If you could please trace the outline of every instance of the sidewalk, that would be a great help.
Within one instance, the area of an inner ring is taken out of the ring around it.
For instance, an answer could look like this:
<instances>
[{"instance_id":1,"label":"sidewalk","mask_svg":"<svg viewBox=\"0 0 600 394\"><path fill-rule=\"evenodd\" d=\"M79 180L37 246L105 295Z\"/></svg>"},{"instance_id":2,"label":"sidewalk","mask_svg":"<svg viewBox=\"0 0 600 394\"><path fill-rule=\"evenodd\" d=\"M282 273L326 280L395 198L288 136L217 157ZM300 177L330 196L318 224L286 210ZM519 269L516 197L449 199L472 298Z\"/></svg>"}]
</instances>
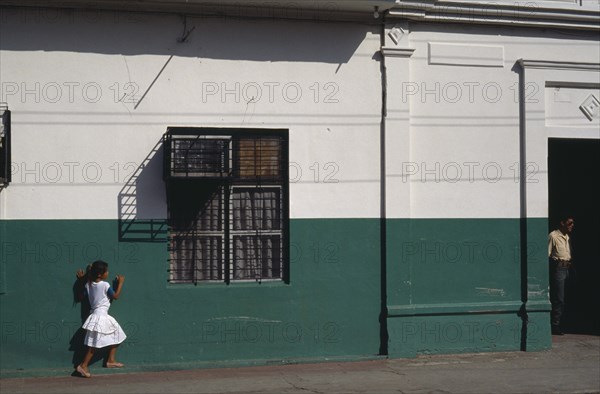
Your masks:
<instances>
[{"instance_id":1,"label":"sidewalk","mask_svg":"<svg viewBox=\"0 0 600 394\"><path fill-rule=\"evenodd\" d=\"M106 375L98 375L89 379L69 377L0 379L0 393L232 393L482 393L600 393L600 336L566 335L561 337L553 337L553 350L544 352L517 352L424 356L413 359L385 360L339 363L303 364L278 366L213 369Z\"/></svg>"}]
</instances>

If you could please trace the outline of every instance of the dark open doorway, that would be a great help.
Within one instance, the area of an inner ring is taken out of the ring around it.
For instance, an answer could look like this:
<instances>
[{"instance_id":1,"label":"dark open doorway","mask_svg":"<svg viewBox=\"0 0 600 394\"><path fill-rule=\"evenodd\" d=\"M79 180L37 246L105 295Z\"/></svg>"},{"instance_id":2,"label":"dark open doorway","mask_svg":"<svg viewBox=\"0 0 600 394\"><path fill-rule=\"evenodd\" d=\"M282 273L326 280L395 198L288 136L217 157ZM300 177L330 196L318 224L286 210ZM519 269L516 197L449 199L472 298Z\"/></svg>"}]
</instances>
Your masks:
<instances>
[{"instance_id":1,"label":"dark open doorway","mask_svg":"<svg viewBox=\"0 0 600 394\"><path fill-rule=\"evenodd\" d=\"M551 138L549 142L548 156L549 206L549 231L557 228L560 215L568 214L574 215L575 225L571 238L572 255L575 266L574 273L566 290L566 307L563 319L563 328L564 332L600 335L600 263L600 251L597 244L600 239L600 190L597 173L600 168L600 140L584 139L565 139Z\"/></svg>"}]
</instances>

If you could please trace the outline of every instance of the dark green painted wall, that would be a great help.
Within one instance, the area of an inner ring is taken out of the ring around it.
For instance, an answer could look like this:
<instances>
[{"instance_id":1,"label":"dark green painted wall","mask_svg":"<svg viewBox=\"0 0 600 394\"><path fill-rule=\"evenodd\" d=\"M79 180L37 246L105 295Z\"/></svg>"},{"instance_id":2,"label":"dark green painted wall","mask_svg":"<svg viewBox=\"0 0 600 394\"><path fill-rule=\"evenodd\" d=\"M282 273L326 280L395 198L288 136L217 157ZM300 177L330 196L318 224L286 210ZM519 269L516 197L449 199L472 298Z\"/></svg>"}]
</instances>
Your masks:
<instances>
[{"instance_id":1,"label":"dark green painted wall","mask_svg":"<svg viewBox=\"0 0 600 394\"><path fill-rule=\"evenodd\" d=\"M411 357L417 354L550 348L547 264L544 257L548 222L544 219L527 220L525 228L518 219L387 220L385 245L380 244L380 221L376 219L298 219L290 221L290 283L249 283L185 285L167 284L167 247L160 233L160 222L152 223L153 233L143 232L149 225L135 224L136 233L127 232L118 220L91 220L3 221L0 311L0 359L2 376L64 374L82 354L81 307L73 301L74 271L99 257L110 263L111 277L118 273L126 276L124 296L111 307L111 314L121 323L129 337L120 350L120 359L129 365L128 371L137 370L292 362L306 360L353 359L378 356L382 335L380 331L381 273L381 248L387 250L387 319L382 320L390 338L385 343L391 357ZM528 253L521 254L521 228L527 229ZM528 262L526 271L520 263L525 256ZM140 238L159 242L130 242Z\"/></svg>"},{"instance_id":2,"label":"dark green painted wall","mask_svg":"<svg viewBox=\"0 0 600 394\"><path fill-rule=\"evenodd\" d=\"M112 305L110 313L120 322L128 336L120 351L120 359L130 365L162 365L217 360L235 364L247 360L324 359L330 357L360 357L377 355L379 348L379 229L377 220L292 220L290 228L291 248L291 283L255 283L192 285L171 285L167 283L167 252L165 243L118 242L118 221L105 220L57 221L7 221L2 256L6 261L6 293L0 296L1 318L1 362L3 375L25 370L67 367L83 351L77 329L81 324L80 305L73 303L74 272L99 257L108 261L111 277L118 273L126 276L123 296Z\"/></svg>"},{"instance_id":3,"label":"dark green painted wall","mask_svg":"<svg viewBox=\"0 0 600 394\"><path fill-rule=\"evenodd\" d=\"M546 349L550 346L547 260L544 256L547 249L547 219L530 219L523 223L518 219L411 219L411 220L387 220L387 290L389 349L390 356L412 356L422 353L444 353L493 350ZM527 233L527 247L522 247L522 233ZM521 263L527 260L526 271Z\"/></svg>"}]
</instances>

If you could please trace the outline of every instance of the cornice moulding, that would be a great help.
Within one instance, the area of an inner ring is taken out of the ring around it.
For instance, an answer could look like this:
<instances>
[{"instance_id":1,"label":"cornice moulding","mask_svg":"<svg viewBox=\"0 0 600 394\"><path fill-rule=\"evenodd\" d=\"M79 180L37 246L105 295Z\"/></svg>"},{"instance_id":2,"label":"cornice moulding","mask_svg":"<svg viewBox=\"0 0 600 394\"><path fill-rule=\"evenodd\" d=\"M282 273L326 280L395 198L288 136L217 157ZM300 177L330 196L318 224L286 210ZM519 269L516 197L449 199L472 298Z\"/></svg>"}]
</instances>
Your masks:
<instances>
[{"instance_id":1,"label":"cornice moulding","mask_svg":"<svg viewBox=\"0 0 600 394\"><path fill-rule=\"evenodd\" d=\"M411 57L415 50L416 49L410 48L399 48L383 47L381 48L381 52L384 56L391 57Z\"/></svg>"},{"instance_id":2,"label":"cornice moulding","mask_svg":"<svg viewBox=\"0 0 600 394\"><path fill-rule=\"evenodd\" d=\"M548 69L552 69L580 71L591 71L600 72L600 63L569 62L552 61L519 59L518 62L523 68Z\"/></svg>"},{"instance_id":3,"label":"cornice moulding","mask_svg":"<svg viewBox=\"0 0 600 394\"><path fill-rule=\"evenodd\" d=\"M565 3L542 7L535 3L493 3L446 1L397 1L396 6L389 11L388 19L403 19L432 22L447 23L462 23L519 26L528 26L554 28L562 28L600 31L600 8L583 8L576 4Z\"/></svg>"}]
</instances>

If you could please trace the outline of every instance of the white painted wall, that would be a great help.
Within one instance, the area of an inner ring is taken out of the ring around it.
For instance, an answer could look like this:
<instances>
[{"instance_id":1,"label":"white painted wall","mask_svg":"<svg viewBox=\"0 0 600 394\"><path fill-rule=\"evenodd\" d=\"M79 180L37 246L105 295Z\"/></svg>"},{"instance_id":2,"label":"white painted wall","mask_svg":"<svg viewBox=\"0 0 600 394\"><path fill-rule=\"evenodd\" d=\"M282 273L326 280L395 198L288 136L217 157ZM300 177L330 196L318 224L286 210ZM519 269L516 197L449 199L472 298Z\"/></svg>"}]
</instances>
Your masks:
<instances>
[{"instance_id":1,"label":"white painted wall","mask_svg":"<svg viewBox=\"0 0 600 394\"><path fill-rule=\"evenodd\" d=\"M380 217L380 139L381 83L378 28L358 24L189 18L186 27L192 30L186 43L177 43L184 30L179 16L117 13L94 13L95 19L53 13L54 19L5 14L0 29L0 74L2 101L6 101L13 113L13 183L3 193L2 219L129 218L166 218L165 192L161 177L161 151L153 152L168 126L290 128L290 212L292 218ZM600 61L598 39L591 34L475 26L418 24L406 23L406 35L397 46L387 38L386 46L415 49L411 56L386 60L388 79L387 158L387 218L514 218L520 215L519 166L520 126L518 94L519 58L596 63ZM574 124L555 124L578 117L578 109L548 102L547 80L572 80L569 70L556 70L551 77L528 79L527 98L536 104L527 106L527 118L539 128L527 159L540 183L531 187L531 215L543 217L547 214L545 169L546 137L565 134L565 128L595 138L598 126L577 118ZM136 195L135 209L125 209L118 203L126 191ZM578 78L585 83L597 73ZM144 161L149 166L143 171L137 169ZM138 183L131 176L141 171Z\"/></svg>"},{"instance_id":2,"label":"white painted wall","mask_svg":"<svg viewBox=\"0 0 600 394\"><path fill-rule=\"evenodd\" d=\"M404 68L411 70L405 78L395 75L389 88L390 102L397 108L408 105L409 129L409 134L394 142L400 148L410 145L410 152L394 162L395 189L409 191L409 209L405 201L399 201L387 194L388 217L437 218L514 218L520 216L520 165L519 66L517 62L520 58L557 61L598 63L600 58L598 39L591 34L579 33L542 32L534 30L451 25L444 28L428 25L410 24L408 40L397 46L388 39L387 46L415 49L413 55L406 59L408 67L396 61L395 68L388 65L388 74ZM535 217L547 217L547 174L546 161L547 139L557 118L567 123L571 133L563 133L563 137L572 136L578 128L594 138L600 138L597 120L590 122L579 109L573 92L571 105L551 105L545 110L546 81L542 79L528 80L526 95L528 101L527 118L540 120L544 125L541 137L530 143L526 149L541 153L527 156L529 181L536 180L534 206L529 213ZM598 87L590 87L589 82L600 82L598 71L588 74L588 83L577 97L597 92ZM571 81L570 71L557 69L555 78ZM400 135L393 121L388 123L387 134ZM388 155L397 148L388 146Z\"/></svg>"},{"instance_id":3,"label":"white painted wall","mask_svg":"<svg viewBox=\"0 0 600 394\"><path fill-rule=\"evenodd\" d=\"M43 18L23 21L18 14L0 25L0 77L3 97L13 114L13 183L2 193L6 201L4 219L114 219L120 216L118 198L137 167L152 155L153 148L169 126L194 126L290 128L291 217L377 217L379 213L379 143L381 100L379 63L373 58L379 46L379 37L372 27L355 24L263 21L243 21L227 19L187 19L187 29L194 28L187 43L177 43L184 27L179 16L139 14L121 17L112 11L92 22L83 18L59 24ZM159 152L137 187L136 218L166 218L166 207Z\"/></svg>"}]
</instances>

